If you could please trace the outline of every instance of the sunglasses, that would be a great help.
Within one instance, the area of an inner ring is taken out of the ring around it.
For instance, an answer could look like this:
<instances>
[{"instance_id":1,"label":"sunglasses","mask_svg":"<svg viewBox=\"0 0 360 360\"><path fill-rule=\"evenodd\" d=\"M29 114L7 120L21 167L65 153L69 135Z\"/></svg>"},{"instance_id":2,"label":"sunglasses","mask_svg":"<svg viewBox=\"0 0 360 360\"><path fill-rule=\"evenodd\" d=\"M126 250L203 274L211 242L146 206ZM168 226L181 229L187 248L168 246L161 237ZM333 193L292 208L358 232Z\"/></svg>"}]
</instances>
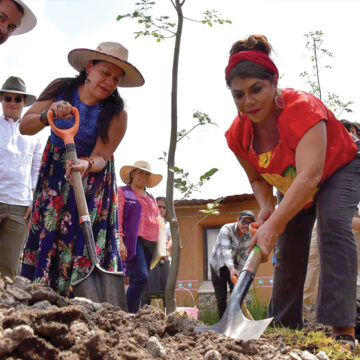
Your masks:
<instances>
[{"instance_id":1,"label":"sunglasses","mask_svg":"<svg viewBox=\"0 0 360 360\"><path fill-rule=\"evenodd\" d=\"M10 103L13 99L16 103L21 103L24 98L20 96L17 96L13 98L12 96L4 96L3 98L6 103Z\"/></svg>"},{"instance_id":2,"label":"sunglasses","mask_svg":"<svg viewBox=\"0 0 360 360\"><path fill-rule=\"evenodd\" d=\"M254 221L247 222L249 221L242 220L240 221L242 225L246 225L248 226Z\"/></svg>"}]
</instances>

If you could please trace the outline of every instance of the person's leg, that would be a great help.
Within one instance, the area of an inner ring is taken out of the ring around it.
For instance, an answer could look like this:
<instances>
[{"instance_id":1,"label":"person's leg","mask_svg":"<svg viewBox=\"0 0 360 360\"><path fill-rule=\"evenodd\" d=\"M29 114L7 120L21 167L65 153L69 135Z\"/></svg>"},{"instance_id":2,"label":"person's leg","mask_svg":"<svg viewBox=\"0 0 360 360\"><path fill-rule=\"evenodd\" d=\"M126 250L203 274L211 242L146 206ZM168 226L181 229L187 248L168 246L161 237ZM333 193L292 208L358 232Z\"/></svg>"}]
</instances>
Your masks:
<instances>
[{"instance_id":1,"label":"person's leg","mask_svg":"<svg viewBox=\"0 0 360 360\"><path fill-rule=\"evenodd\" d=\"M24 216L27 208L26 206L21 206L4 204L0 204L1 219L0 228L0 272L2 276L6 276L13 278L18 274L20 259L28 233L27 220L24 220Z\"/></svg>"},{"instance_id":2,"label":"person's leg","mask_svg":"<svg viewBox=\"0 0 360 360\"><path fill-rule=\"evenodd\" d=\"M304 209L291 219L286 226L284 233L280 235L276 242L275 253L276 260L274 270L272 296L269 307L269 315L274 317L274 325L281 325L292 328L301 328L303 324L302 312L303 308L303 288L305 279L312 228L315 220L315 206L308 209ZM280 194L280 201L282 197Z\"/></svg>"},{"instance_id":3,"label":"person's leg","mask_svg":"<svg viewBox=\"0 0 360 360\"><path fill-rule=\"evenodd\" d=\"M318 289L319 274L320 268L320 263L318 247L318 237L317 226L315 222L311 237L310 249L306 277L304 287L303 307L304 319L309 320L315 320L316 316L316 301Z\"/></svg>"},{"instance_id":4,"label":"person's leg","mask_svg":"<svg viewBox=\"0 0 360 360\"><path fill-rule=\"evenodd\" d=\"M215 293L215 295L217 303L219 318L220 319L224 313L226 309L227 303L227 286L226 269L229 273L229 271L226 266L222 267L220 270L220 275L219 277L210 265L211 274L211 278Z\"/></svg>"},{"instance_id":5,"label":"person's leg","mask_svg":"<svg viewBox=\"0 0 360 360\"><path fill-rule=\"evenodd\" d=\"M317 197L317 213L319 233L320 271L320 278L317 305L317 320L322 323L333 327L333 336L344 334L353 336L356 316L356 282L358 261L356 244L352 232L352 221L360 195L360 158L358 157L351 162L333 174L322 186Z\"/></svg>"},{"instance_id":6,"label":"person's leg","mask_svg":"<svg viewBox=\"0 0 360 360\"><path fill-rule=\"evenodd\" d=\"M149 273L145 252L143 244L138 240L136 250L136 254L132 260L126 263L127 271L129 278L129 286L126 295L129 313L136 313L139 309L142 293L148 279Z\"/></svg>"}]
</instances>

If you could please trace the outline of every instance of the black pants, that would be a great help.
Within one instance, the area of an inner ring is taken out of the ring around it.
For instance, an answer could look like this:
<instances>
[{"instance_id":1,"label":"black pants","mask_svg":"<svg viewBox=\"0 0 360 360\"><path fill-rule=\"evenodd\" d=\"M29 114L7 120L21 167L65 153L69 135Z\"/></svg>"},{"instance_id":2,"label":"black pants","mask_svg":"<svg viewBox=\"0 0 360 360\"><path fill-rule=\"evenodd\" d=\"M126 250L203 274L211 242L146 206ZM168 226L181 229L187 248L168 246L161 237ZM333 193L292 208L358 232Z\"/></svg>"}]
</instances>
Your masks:
<instances>
[{"instance_id":1,"label":"black pants","mask_svg":"<svg viewBox=\"0 0 360 360\"><path fill-rule=\"evenodd\" d=\"M230 274L229 269L225 266L221 267L219 271L221 272L219 277L210 265L211 273L211 278L214 289L217 302L219 317L220 319L224 313L226 309L227 303L227 283L230 288L230 292L232 292L234 285L230 278Z\"/></svg>"}]
</instances>

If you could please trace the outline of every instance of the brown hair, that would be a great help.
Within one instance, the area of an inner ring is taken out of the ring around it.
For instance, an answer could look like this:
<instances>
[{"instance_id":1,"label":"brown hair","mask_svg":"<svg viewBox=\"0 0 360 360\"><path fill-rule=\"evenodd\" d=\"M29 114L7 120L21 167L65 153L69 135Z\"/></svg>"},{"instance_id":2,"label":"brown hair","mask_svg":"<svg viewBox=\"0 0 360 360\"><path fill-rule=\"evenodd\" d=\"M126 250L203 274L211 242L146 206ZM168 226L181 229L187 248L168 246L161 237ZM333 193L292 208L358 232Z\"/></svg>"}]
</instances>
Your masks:
<instances>
[{"instance_id":1,"label":"brown hair","mask_svg":"<svg viewBox=\"0 0 360 360\"><path fill-rule=\"evenodd\" d=\"M268 79L271 83L273 80L274 74L268 69L260 65L250 61L243 61L239 63L231 70L226 79L227 84L230 88L231 81L236 77L245 78L252 77L264 79ZM250 35L248 38L235 42L232 46L230 50L230 57L234 54L239 52L244 51L254 50L263 52L267 55L270 55L272 48L265 35Z\"/></svg>"}]
</instances>

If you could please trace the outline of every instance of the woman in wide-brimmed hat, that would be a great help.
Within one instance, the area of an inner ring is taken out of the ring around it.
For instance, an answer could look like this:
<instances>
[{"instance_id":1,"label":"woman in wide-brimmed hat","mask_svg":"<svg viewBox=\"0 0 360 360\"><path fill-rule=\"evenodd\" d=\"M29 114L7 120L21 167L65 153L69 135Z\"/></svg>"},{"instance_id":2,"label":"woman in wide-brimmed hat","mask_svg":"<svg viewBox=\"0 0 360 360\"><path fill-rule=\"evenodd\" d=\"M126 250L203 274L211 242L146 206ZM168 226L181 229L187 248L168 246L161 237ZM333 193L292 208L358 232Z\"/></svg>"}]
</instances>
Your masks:
<instances>
[{"instance_id":1,"label":"woman in wide-brimmed hat","mask_svg":"<svg viewBox=\"0 0 360 360\"><path fill-rule=\"evenodd\" d=\"M45 149L34 198L32 218L30 225L30 234L25 248L21 274L35 281L48 284L62 295L72 296L71 283L85 276L89 270L90 262L87 256L83 233L80 229L74 194L71 184L72 179L71 174L74 170L80 171L82 176L100 264L106 270L121 270L122 266L118 246L118 227L116 215L116 185L113 156L126 131L127 117L123 101L116 88L141 86L144 82L142 75L128 60L128 50L120 44L112 42L105 42L100 44L96 50L86 49L75 49L68 54L68 62L81 73L76 78L63 78L53 81L44 91L22 119L20 130L23 134L32 135L48 125L47 114L49 109L53 112L56 126L65 129L73 124L72 106L78 107L80 117L80 126L75 139L79 161L77 166L70 161L65 162L65 149L63 140L52 132Z\"/></svg>"},{"instance_id":2,"label":"woman in wide-brimmed hat","mask_svg":"<svg viewBox=\"0 0 360 360\"><path fill-rule=\"evenodd\" d=\"M156 186L162 179L162 175L156 174L151 171L151 166L148 162L140 160L135 162L134 165L123 166L120 171L121 180L128 185L118 188L119 212L120 250L122 259L126 262L126 272L130 282L129 287L126 294L129 312L135 313L138 311L143 290L148 280L151 261L154 248L158 239L159 230L158 219L161 218L157 203L153 196L146 191L147 188Z\"/></svg>"}]
</instances>

